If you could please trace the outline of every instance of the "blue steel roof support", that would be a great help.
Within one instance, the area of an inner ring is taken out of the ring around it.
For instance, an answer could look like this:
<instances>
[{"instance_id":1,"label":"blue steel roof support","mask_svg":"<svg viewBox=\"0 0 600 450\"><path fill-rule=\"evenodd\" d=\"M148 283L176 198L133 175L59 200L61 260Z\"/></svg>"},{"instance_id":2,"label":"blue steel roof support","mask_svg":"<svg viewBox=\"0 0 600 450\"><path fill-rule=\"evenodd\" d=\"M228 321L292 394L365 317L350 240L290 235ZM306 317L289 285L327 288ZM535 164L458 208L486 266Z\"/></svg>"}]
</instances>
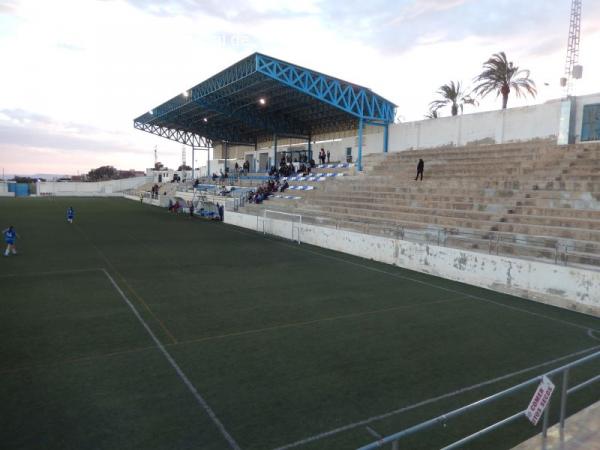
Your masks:
<instances>
[{"instance_id":1,"label":"blue steel roof support","mask_svg":"<svg viewBox=\"0 0 600 450\"><path fill-rule=\"evenodd\" d=\"M304 138L318 134L341 130L356 129L362 119L363 124L382 125L392 123L395 112L395 105L367 88L332 77L261 54L255 53L134 120L134 126L139 129L180 142L186 143L203 139L207 142L222 141L248 143L270 138L273 134ZM265 108L256 103L259 98L266 98Z\"/></svg>"},{"instance_id":2,"label":"blue steel roof support","mask_svg":"<svg viewBox=\"0 0 600 450\"><path fill-rule=\"evenodd\" d=\"M186 131L168 128L148 124L144 124L139 122L134 122L134 128L172 140L178 142L198 148L208 148L212 147L212 142L205 138L194 133Z\"/></svg>"},{"instance_id":3,"label":"blue steel roof support","mask_svg":"<svg viewBox=\"0 0 600 450\"><path fill-rule=\"evenodd\" d=\"M382 97L365 88L297 66L257 53L256 58L256 70L272 78L315 98L345 111L359 118L385 121L389 123L394 120L395 105Z\"/></svg>"}]
</instances>

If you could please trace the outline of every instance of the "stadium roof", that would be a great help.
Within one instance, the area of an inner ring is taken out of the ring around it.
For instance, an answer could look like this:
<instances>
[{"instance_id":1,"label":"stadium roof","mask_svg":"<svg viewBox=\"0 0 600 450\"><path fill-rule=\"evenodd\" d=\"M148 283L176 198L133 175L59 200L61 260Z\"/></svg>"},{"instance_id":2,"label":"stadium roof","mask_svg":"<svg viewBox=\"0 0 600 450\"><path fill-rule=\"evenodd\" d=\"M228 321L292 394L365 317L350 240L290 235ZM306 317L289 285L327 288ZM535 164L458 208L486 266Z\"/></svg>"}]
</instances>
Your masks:
<instances>
[{"instance_id":1,"label":"stadium roof","mask_svg":"<svg viewBox=\"0 0 600 450\"><path fill-rule=\"evenodd\" d=\"M201 147L210 146L213 142L224 141L234 144L255 144L259 141L270 139L274 136L306 138L324 133L358 128L359 124L373 124L386 125L393 122L396 105L367 88L258 53L254 53L208 79L135 119L134 127L138 129L189 145Z\"/></svg>"}]
</instances>

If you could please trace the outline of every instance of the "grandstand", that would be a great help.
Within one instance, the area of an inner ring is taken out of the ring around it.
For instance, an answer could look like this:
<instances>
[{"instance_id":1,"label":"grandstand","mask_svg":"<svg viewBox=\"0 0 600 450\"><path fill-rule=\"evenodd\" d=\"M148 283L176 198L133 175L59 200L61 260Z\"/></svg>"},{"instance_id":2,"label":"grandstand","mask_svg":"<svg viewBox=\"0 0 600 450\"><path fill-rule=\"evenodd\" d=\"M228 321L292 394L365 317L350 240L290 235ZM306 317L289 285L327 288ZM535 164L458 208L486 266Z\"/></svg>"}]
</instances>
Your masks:
<instances>
[{"instance_id":1,"label":"grandstand","mask_svg":"<svg viewBox=\"0 0 600 450\"><path fill-rule=\"evenodd\" d=\"M393 153L389 155L371 154L365 158L364 173L351 174L349 169L317 169L317 171L334 171L351 176L329 178L325 184L309 179L291 179L292 185L307 186L311 189L294 190L297 199L285 201L276 198L268 203L268 208L302 214L304 220L325 225L396 237L403 234L410 238L440 245L521 257L600 268L600 145L582 144L570 147L558 146L550 142L535 142L486 146L431 149ZM426 160L425 182L414 182L418 158ZM257 205L248 205L245 211L251 214L261 214Z\"/></svg>"}]
</instances>

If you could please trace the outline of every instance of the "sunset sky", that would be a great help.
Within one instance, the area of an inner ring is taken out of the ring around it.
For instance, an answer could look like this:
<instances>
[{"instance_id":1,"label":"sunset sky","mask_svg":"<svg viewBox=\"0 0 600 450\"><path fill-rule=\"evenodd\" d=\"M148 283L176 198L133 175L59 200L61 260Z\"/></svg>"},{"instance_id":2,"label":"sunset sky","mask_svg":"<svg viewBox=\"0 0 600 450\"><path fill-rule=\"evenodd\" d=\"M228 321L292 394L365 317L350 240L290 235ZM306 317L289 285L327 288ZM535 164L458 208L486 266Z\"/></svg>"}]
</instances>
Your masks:
<instances>
[{"instance_id":1,"label":"sunset sky","mask_svg":"<svg viewBox=\"0 0 600 450\"><path fill-rule=\"evenodd\" d=\"M54 173L79 174L101 165L113 165L121 169L143 169L153 164L153 146L158 145L159 159L172 168L180 165L182 145L132 129L134 118L248 55L257 51L367 86L399 105L398 112L404 121L422 119L439 85L457 79L469 85L489 55L502 50L519 66L529 69L540 90L537 99L510 100L509 107L542 102L563 95L558 82L563 73L569 22L570 0L332 0L253 0L0 0L0 168L10 174ZM580 63L584 65L584 77L576 87L578 94L600 92L600 1L584 0ZM501 102L492 96L481 103L477 111L498 108Z\"/></svg>"}]
</instances>

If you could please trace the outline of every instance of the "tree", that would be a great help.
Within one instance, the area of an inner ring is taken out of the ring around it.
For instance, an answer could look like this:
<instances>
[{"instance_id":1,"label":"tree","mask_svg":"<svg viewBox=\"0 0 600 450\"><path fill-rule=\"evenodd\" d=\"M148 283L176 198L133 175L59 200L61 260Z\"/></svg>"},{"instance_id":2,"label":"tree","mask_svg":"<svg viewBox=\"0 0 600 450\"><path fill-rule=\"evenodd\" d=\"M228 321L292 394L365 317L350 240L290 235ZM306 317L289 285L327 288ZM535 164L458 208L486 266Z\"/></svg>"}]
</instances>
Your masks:
<instances>
[{"instance_id":1,"label":"tree","mask_svg":"<svg viewBox=\"0 0 600 450\"><path fill-rule=\"evenodd\" d=\"M482 98L493 92L497 92L497 96L502 95L502 109L506 109L510 92L512 89L519 98L528 94L535 98L537 92L535 83L530 77L530 71L525 69L521 70L511 62L509 62L504 51L493 55L483 65L483 72L474 79L476 85L473 92L478 94Z\"/></svg>"},{"instance_id":2,"label":"tree","mask_svg":"<svg viewBox=\"0 0 600 450\"><path fill-rule=\"evenodd\" d=\"M427 114L425 114L425 118L428 119L436 119L439 117L438 110L439 109L434 108L430 108Z\"/></svg>"},{"instance_id":3,"label":"tree","mask_svg":"<svg viewBox=\"0 0 600 450\"><path fill-rule=\"evenodd\" d=\"M451 110L452 116L456 116L460 108L461 114L466 104L475 105L478 103L464 92L460 82L451 81L449 84L442 85L436 93L442 97L441 99L435 100L430 103L430 111L435 111L436 116L439 109L448 105L451 105Z\"/></svg>"},{"instance_id":4,"label":"tree","mask_svg":"<svg viewBox=\"0 0 600 450\"><path fill-rule=\"evenodd\" d=\"M119 172L112 166L102 166L95 169L90 170L87 176L89 181L99 181L115 179L119 179Z\"/></svg>"},{"instance_id":5,"label":"tree","mask_svg":"<svg viewBox=\"0 0 600 450\"><path fill-rule=\"evenodd\" d=\"M186 165L180 165L177 170L178 171L188 171L193 169L190 166Z\"/></svg>"}]
</instances>

